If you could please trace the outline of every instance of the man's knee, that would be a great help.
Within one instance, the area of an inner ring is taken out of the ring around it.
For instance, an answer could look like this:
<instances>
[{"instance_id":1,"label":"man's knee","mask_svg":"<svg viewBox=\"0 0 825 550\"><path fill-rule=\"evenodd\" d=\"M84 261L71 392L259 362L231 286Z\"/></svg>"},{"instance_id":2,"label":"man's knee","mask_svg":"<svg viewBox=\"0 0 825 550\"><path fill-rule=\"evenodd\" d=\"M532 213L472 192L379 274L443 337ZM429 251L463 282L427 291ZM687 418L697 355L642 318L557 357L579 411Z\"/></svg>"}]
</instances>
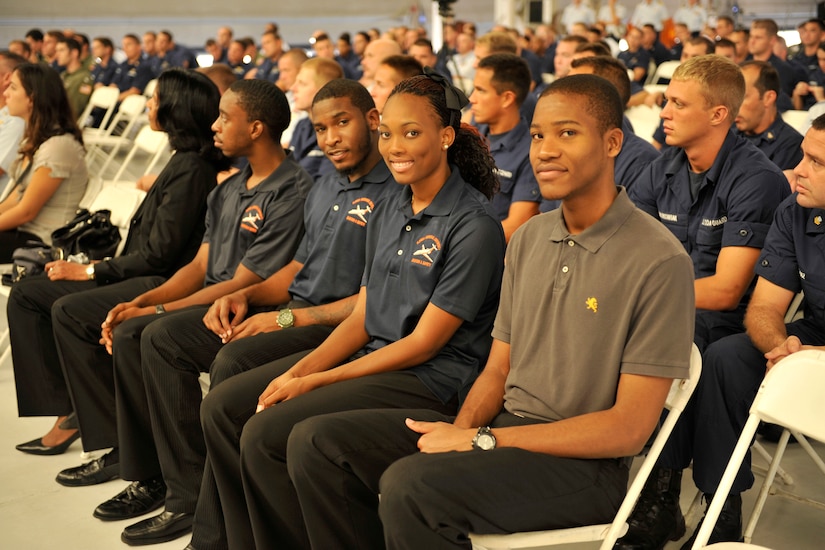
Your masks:
<instances>
[{"instance_id":1,"label":"man's knee","mask_svg":"<svg viewBox=\"0 0 825 550\"><path fill-rule=\"evenodd\" d=\"M210 387L215 389L215 386L244 371L242 367L242 359L237 352L238 346L234 346L231 342L222 347L216 355L209 369L210 381Z\"/></svg>"},{"instance_id":2,"label":"man's knee","mask_svg":"<svg viewBox=\"0 0 825 550\"><path fill-rule=\"evenodd\" d=\"M725 390L734 390L744 384L749 387L754 383L758 384L764 376L766 367L766 361L763 355L753 344L747 334L736 334L722 339L710 345L703 356L703 370L700 382L702 386L712 383Z\"/></svg>"},{"instance_id":3,"label":"man's knee","mask_svg":"<svg viewBox=\"0 0 825 550\"><path fill-rule=\"evenodd\" d=\"M440 474L437 468L432 468L432 462L426 454L415 454L398 460L388 467L380 479L379 486L381 497L379 512L383 520L401 516L419 510L434 510L444 502L444 496L440 489L443 485L437 480Z\"/></svg>"}]
</instances>

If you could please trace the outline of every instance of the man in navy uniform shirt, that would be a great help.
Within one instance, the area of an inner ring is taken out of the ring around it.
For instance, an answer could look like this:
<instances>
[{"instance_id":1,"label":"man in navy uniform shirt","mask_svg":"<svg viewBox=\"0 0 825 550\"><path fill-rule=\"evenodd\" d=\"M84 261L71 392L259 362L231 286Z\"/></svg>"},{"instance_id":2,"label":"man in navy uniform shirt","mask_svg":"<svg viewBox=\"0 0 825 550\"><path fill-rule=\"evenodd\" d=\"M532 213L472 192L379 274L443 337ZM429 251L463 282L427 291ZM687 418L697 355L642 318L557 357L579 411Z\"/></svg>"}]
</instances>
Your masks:
<instances>
[{"instance_id":1,"label":"man in navy uniform shirt","mask_svg":"<svg viewBox=\"0 0 825 550\"><path fill-rule=\"evenodd\" d=\"M279 61L283 53L283 43L281 37L274 31L267 31L263 33L261 40L261 45L264 56L262 63L247 72L244 78L255 78L261 80L265 80L274 83L278 81L280 73L279 68Z\"/></svg>"},{"instance_id":2,"label":"man in navy uniform shirt","mask_svg":"<svg viewBox=\"0 0 825 550\"><path fill-rule=\"evenodd\" d=\"M735 134L731 128L745 94L745 80L737 64L721 56L707 55L692 58L682 63L675 72L666 93L669 100L661 114L667 141L671 147L652 163L630 190L631 199L641 208L664 223L683 244L693 260L695 280L696 320L694 341L701 351L719 338L743 332L742 318L752 289L753 269L761 250L776 207L791 191L781 171L751 143ZM622 550L661 548L667 540L678 540L686 530L678 504L681 481L681 459L671 437L649 479L630 520L628 533L615 546ZM679 424L690 425L691 415L685 412Z\"/></svg>"},{"instance_id":3,"label":"man in navy uniform shirt","mask_svg":"<svg viewBox=\"0 0 825 550\"><path fill-rule=\"evenodd\" d=\"M494 54L481 59L476 70L473 92L470 97L471 111L480 133L487 138L499 177L500 189L493 198L493 207L503 226L506 240L529 218L539 213L539 204L542 199L529 159L529 148L531 139L528 122L521 117L519 109L530 89L531 79L529 68L522 58L513 54Z\"/></svg>"},{"instance_id":4,"label":"man in navy uniform shirt","mask_svg":"<svg viewBox=\"0 0 825 550\"><path fill-rule=\"evenodd\" d=\"M768 62L751 60L743 63L741 67L746 84L745 96L735 121L738 133L748 139L782 170L793 169L803 157L800 147L803 137L795 129L783 121L777 110L776 101L781 91L778 73Z\"/></svg>"},{"instance_id":5,"label":"man in navy uniform shirt","mask_svg":"<svg viewBox=\"0 0 825 550\"><path fill-rule=\"evenodd\" d=\"M758 281L745 318L747 333L727 337L711 345L705 353L702 374L692 405L693 424L678 426L671 438L678 437L681 463L673 465L682 470L692 459L694 481L709 503L747 419L751 403L766 372L784 357L801 349L825 345L825 259L822 253L825 243L825 179L820 166L825 158L825 116L815 119L802 144L803 159L794 170L797 192L779 205L755 269ZM754 480L748 456L740 468L708 543L742 540L741 493L751 488ZM801 291L805 293L804 318L786 325L783 318L795 295ZM695 534L682 548L691 548Z\"/></svg>"},{"instance_id":6,"label":"man in navy uniform shirt","mask_svg":"<svg viewBox=\"0 0 825 550\"><path fill-rule=\"evenodd\" d=\"M118 98L119 103L128 96L142 94L147 83L153 79L154 75L148 63L142 60L142 52L139 38L133 34L126 34L122 40L122 46L127 59L117 67L111 85L118 87L121 93Z\"/></svg>"}]
</instances>

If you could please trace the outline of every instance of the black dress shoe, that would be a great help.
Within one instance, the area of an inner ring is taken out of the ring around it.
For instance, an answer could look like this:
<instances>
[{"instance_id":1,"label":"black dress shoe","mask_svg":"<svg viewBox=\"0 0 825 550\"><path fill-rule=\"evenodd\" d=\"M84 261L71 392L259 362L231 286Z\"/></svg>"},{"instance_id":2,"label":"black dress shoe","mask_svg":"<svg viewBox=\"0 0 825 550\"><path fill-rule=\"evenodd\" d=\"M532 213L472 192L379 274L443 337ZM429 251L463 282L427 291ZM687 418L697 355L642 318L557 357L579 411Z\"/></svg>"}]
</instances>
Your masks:
<instances>
[{"instance_id":1,"label":"black dress shoe","mask_svg":"<svg viewBox=\"0 0 825 550\"><path fill-rule=\"evenodd\" d=\"M65 469L57 474L56 481L62 485L67 486L85 486L94 485L106 482L119 477L119 463L114 463L109 465L105 465L106 456L104 456L81 465L81 466Z\"/></svg>"},{"instance_id":2,"label":"black dress shoe","mask_svg":"<svg viewBox=\"0 0 825 550\"><path fill-rule=\"evenodd\" d=\"M58 455L64 453L73 442L80 438L80 432L77 431L61 444L54 446L47 446L43 444L41 437L28 442L16 445L16 449L25 453L37 455Z\"/></svg>"},{"instance_id":3,"label":"black dress shoe","mask_svg":"<svg viewBox=\"0 0 825 550\"><path fill-rule=\"evenodd\" d=\"M708 545L720 542L743 542L742 532L741 495L729 495L724 502L721 512L708 540ZM690 538L682 545L681 550L690 550L703 523L704 518L702 518ZM705 494L704 497L707 504L705 514L714 495Z\"/></svg>"},{"instance_id":4,"label":"black dress shoe","mask_svg":"<svg viewBox=\"0 0 825 550\"><path fill-rule=\"evenodd\" d=\"M193 514L165 511L158 515L138 522L125 528L120 538L123 542L131 546L161 543L176 539L190 532L193 524Z\"/></svg>"},{"instance_id":5,"label":"black dress shoe","mask_svg":"<svg viewBox=\"0 0 825 550\"><path fill-rule=\"evenodd\" d=\"M122 520L139 516L153 511L164 505L166 490L166 485L161 478L154 478L147 481L134 481L125 490L99 505L93 512L94 517L106 521Z\"/></svg>"}]
</instances>

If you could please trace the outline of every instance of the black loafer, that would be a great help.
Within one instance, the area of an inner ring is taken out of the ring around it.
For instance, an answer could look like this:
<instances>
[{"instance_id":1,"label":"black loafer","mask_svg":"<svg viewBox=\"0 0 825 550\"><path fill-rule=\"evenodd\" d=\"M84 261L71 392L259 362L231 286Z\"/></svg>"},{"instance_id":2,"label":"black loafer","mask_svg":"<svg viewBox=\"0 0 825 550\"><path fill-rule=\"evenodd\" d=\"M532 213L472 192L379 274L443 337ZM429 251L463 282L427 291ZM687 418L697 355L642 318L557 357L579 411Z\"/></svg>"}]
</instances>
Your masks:
<instances>
[{"instance_id":1,"label":"black loafer","mask_svg":"<svg viewBox=\"0 0 825 550\"><path fill-rule=\"evenodd\" d=\"M34 440L16 445L16 449L27 454L40 455L56 455L63 454L73 442L80 438L80 432L77 431L61 444L54 446L47 446L43 444L41 437Z\"/></svg>"},{"instance_id":2,"label":"black loafer","mask_svg":"<svg viewBox=\"0 0 825 550\"><path fill-rule=\"evenodd\" d=\"M154 478L147 481L140 481L132 482L125 490L99 505L93 512L94 517L106 521L112 521L133 518L153 511L164 505L166 490L166 485L161 478Z\"/></svg>"},{"instance_id":3,"label":"black loafer","mask_svg":"<svg viewBox=\"0 0 825 550\"><path fill-rule=\"evenodd\" d=\"M128 545L132 546L154 544L170 541L185 535L191 531L193 522L193 514L164 511L158 515L138 522L125 528L121 536L121 540Z\"/></svg>"},{"instance_id":4,"label":"black loafer","mask_svg":"<svg viewBox=\"0 0 825 550\"><path fill-rule=\"evenodd\" d=\"M119 462L105 466L105 456L76 467L70 468L60 471L55 480L62 485L67 486L88 486L103 483L119 477Z\"/></svg>"}]
</instances>

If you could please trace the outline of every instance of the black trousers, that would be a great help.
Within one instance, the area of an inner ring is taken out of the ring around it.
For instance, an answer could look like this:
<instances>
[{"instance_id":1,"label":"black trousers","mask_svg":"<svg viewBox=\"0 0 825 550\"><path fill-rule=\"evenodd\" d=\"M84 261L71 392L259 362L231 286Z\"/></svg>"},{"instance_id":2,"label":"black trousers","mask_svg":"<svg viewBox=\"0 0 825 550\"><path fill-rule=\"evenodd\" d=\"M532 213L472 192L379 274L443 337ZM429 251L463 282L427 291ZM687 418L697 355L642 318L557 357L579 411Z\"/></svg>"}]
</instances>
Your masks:
<instances>
[{"instance_id":1,"label":"black trousers","mask_svg":"<svg viewBox=\"0 0 825 550\"><path fill-rule=\"evenodd\" d=\"M456 413L457 403L442 404L413 373L403 371L380 374L346 381L319 388L255 414L258 396L272 379L287 370L307 353L299 353L227 380L208 394L201 407L201 418L209 457L197 509L192 545L200 549L220 548L205 538L206 518L214 520L217 512L206 508L219 502L225 523L229 549L267 548L295 549L308 547L308 540L297 498L287 471L286 445L294 424L316 415L364 408L428 408L447 414ZM220 499L211 496L216 489Z\"/></svg>"},{"instance_id":2,"label":"black trousers","mask_svg":"<svg viewBox=\"0 0 825 550\"><path fill-rule=\"evenodd\" d=\"M101 324L107 312L117 303L131 299L141 291L125 283L99 287L95 282L77 281L51 281L44 275L24 278L12 287L7 307L19 412L20 416L59 416L69 414L73 409L69 393L62 370L53 328L52 307L62 298L61 304L71 303L74 299L80 300L76 315L77 328L95 349L103 353L104 361L110 360L104 349L98 344Z\"/></svg>"},{"instance_id":3,"label":"black trousers","mask_svg":"<svg viewBox=\"0 0 825 550\"><path fill-rule=\"evenodd\" d=\"M175 512L195 513L206 453L200 422L199 412L202 394L198 378L201 372L209 372L213 387L230 377L291 354L316 347L331 333L332 327L312 326L260 334L224 344L201 321L208 307L198 306L161 316L142 329L139 348L135 350L134 341L117 340L115 377L117 401L117 417L122 478L129 480L144 480L161 474L167 485L166 509Z\"/></svg>"},{"instance_id":4,"label":"black trousers","mask_svg":"<svg viewBox=\"0 0 825 550\"><path fill-rule=\"evenodd\" d=\"M485 452L472 451L425 454L417 452L418 434L405 427L404 419L451 422L451 418L430 410L376 410L347 412L313 417L298 424L290 434L287 449L287 465L299 499L312 548L409 549L471 548L467 533L501 533L561 528L611 522L626 492L628 469L621 459L590 460L561 458L514 448L503 448ZM536 423L503 412L492 422L493 427Z\"/></svg>"},{"instance_id":5,"label":"black trousers","mask_svg":"<svg viewBox=\"0 0 825 550\"><path fill-rule=\"evenodd\" d=\"M155 276L136 278L88 291L67 296L56 301L52 309L54 337L65 380L69 390L73 408L77 415L82 437L83 448L87 451L117 446L113 358L99 342L102 322L110 309L119 303L127 301L163 283L164 277ZM116 328L115 336L124 331L124 327L148 322L153 316L147 316L127 321Z\"/></svg>"}]
</instances>

